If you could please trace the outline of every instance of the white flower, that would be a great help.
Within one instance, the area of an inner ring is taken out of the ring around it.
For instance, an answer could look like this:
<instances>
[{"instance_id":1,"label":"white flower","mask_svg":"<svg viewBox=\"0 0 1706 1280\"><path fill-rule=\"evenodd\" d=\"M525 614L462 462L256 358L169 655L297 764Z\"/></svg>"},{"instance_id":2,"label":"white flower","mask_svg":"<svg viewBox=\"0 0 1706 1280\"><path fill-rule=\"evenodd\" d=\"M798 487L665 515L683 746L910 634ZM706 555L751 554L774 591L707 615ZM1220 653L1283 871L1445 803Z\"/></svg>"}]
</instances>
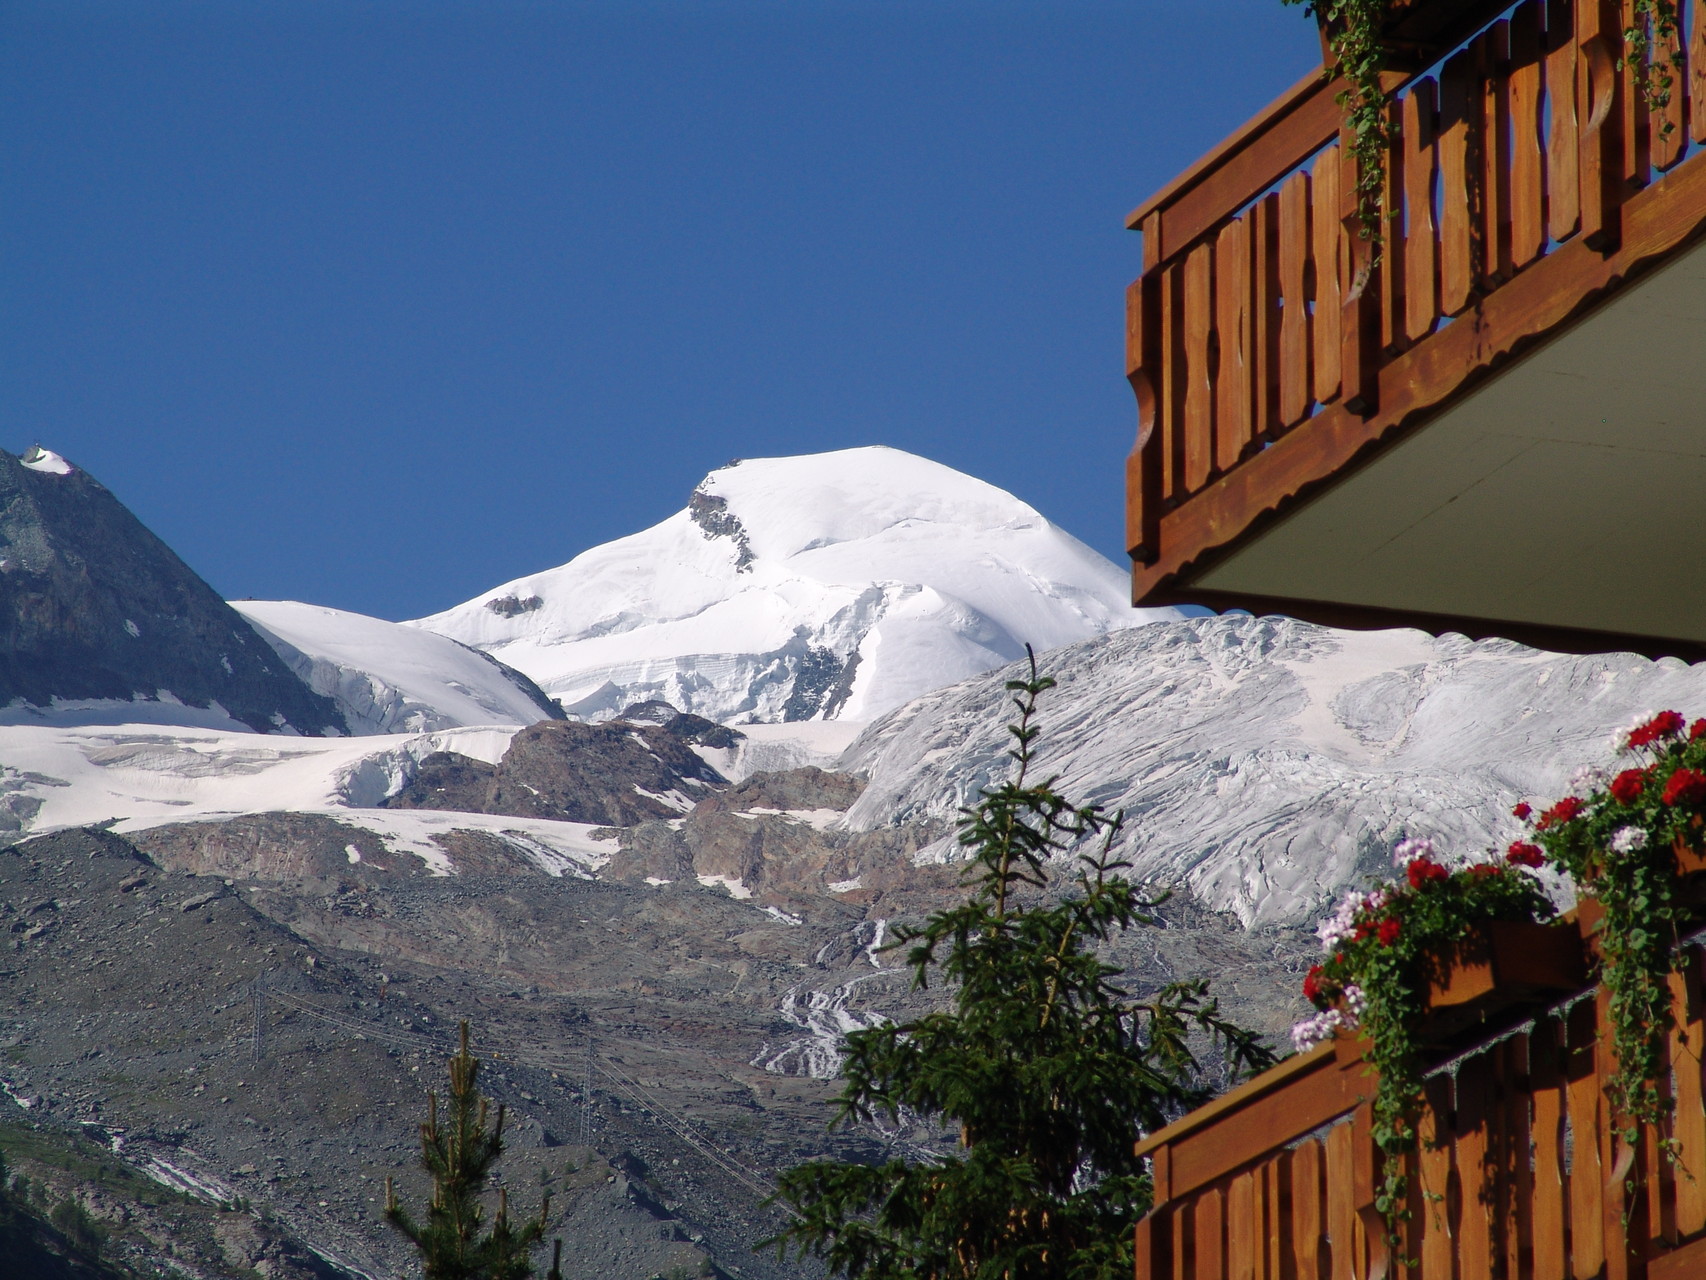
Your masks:
<instances>
[{"instance_id":1,"label":"white flower","mask_svg":"<svg viewBox=\"0 0 1706 1280\"><path fill-rule=\"evenodd\" d=\"M1358 984L1348 984L1343 989L1342 995L1345 1009L1353 1020L1360 1021L1360 1017L1366 1006L1366 994Z\"/></svg>"},{"instance_id":2,"label":"white flower","mask_svg":"<svg viewBox=\"0 0 1706 1280\"><path fill-rule=\"evenodd\" d=\"M1436 847L1431 839L1424 837L1412 837L1399 842L1394 848L1394 865L1402 867L1407 865L1412 860L1419 857L1434 857Z\"/></svg>"},{"instance_id":3,"label":"white flower","mask_svg":"<svg viewBox=\"0 0 1706 1280\"><path fill-rule=\"evenodd\" d=\"M1342 898L1332 914L1319 923L1316 933L1324 951L1332 951L1339 941L1348 936L1354 931L1354 917L1362 902L1361 898L1353 892Z\"/></svg>"},{"instance_id":4,"label":"white flower","mask_svg":"<svg viewBox=\"0 0 1706 1280\"><path fill-rule=\"evenodd\" d=\"M1631 853L1646 846L1648 839L1647 832L1637 826L1629 825L1621 828L1614 833L1610 842L1612 850L1619 853Z\"/></svg>"},{"instance_id":5,"label":"white flower","mask_svg":"<svg viewBox=\"0 0 1706 1280\"><path fill-rule=\"evenodd\" d=\"M1303 1052L1332 1037L1336 1028L1349 1024L1338 1009L1329 1009L1299 1021L1291 1028L1291 1035L1296 1051Z\"/></svg>"},{"instance_id":6,"label":"white flower","mask_svg":"<svg viewBox=\"0 0 1706 1280\"><path fill-rule=\"evenodd\" d=\"M1629 738L1632 733L1650 722L1657 713L1650 710L1636 715L1626 724L1615 732L1610 745L1616 754L1624 754L1634 750L1629 745Z\"/></svg>"},{"instance_id":7,"label":"white flower","mask_svg":"<svg viewBox=\"0 0 1706 1280\"><path fill-rule=\"evenodd\" d=\"M1608 771L1598 766L1583 765L1572 774L1569 784L1570 794L1585 795L1602 788L1610 780Z\"/></svg>"}]
</instances>

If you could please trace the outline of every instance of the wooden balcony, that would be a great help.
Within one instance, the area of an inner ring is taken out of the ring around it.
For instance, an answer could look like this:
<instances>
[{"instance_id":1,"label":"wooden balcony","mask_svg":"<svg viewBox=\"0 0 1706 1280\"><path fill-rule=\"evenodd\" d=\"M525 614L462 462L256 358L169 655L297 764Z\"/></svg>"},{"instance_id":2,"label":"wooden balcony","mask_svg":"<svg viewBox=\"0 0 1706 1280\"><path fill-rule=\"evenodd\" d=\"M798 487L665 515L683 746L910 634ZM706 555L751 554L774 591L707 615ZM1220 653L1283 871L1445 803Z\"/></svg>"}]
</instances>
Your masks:
<instances>
[{"instance_id":1,"label":"wooden balcony","mask_svg":"<svg viewBox=\"0 0 1706 1280\"><path fill-rule=\"evenodd\" d=\"M1287 614L1338 625L1401 625L1510 637L1569 652L1621 649L1706 658L1706 601L1685 532L1698 526L1706 471L1706 0L1683 0L1670 105L1654 114L1619 63L1633 0L1529 0L1519 5L1418 0L1408 10L1435 23L1404 45L1411 68L1388 73L1395 141L1388 157L1386 243L1378 265L1355 227L1355 174L1334 97L1342 86L1314 73L1130 216L1143 235L1144 273L1128 290L1128 372L1139 403L1139 443L1127 462L1128 534L1137 603L1193 602Z\"/></svg>"},{"instance_id":2,"label":"wooden balcony","mask_svg":"<svg viewBox=\"0 0 1706 1280\"><path fill-rule=\"evenodd\" d=\"M1137 1230L1137 1280L1569 1280L1697 1280L1706 1275L1706 1108L1703 1099L1702 955L1696 948L1672 983L1676 1027L1668 1041L1674 1116L1661 1134L1648 1128L1629 1144L1610 1120L1603 1087L1611 1071L1604 992L1591 988L1479 1043L1460 1045L1427 1076L1418 1150L1409 1158L1409 1213L1395 1257L1374 1202L1380 1159L1369 1132L1373 1080L1354 1045L1327 1045L1288 1061L1140 1143L1154 1170L1156 1205ZM1675 1142L1675 1163L1665 1159L1660 1140Z\"/></svg>"}]
</instances>

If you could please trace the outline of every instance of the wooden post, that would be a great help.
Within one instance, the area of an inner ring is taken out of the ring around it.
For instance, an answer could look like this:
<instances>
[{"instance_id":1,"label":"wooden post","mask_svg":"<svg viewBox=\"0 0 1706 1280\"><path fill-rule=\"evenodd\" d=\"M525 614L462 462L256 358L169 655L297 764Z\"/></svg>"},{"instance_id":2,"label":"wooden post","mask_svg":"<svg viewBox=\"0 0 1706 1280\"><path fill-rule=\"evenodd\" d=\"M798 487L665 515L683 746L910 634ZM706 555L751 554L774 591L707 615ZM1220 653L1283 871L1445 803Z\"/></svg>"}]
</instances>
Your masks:
<instances>
[{"instance_id":1,"label":"wooden post","mask_svg":"<svg viewBox=\"0 0 1706 1280\"><path fill-rule=\"evenodd\" d=\"M1378 405L1378 374L1381 333L1381 273L1376 270L1373 241L1366 235L1361 222L1357 185L1360 171L1352 149L1353 138L1347 133L1341 134L1340 153L1342 160L1340 191L1342 206L1341 217L1348 254L1348 277L1342 302L1340 335L1341 347L1341 395L1347 409L1366 418L1373 415Z\"/></svg>"},{"instance_id":2,"label":"wooden post","mask_svg":"<svg viewBox=\"0 0 1706 1280\"><path fill-rule=\"evenodd\" d=\"M1621 7L1617 0L1577 0L1578 82L1578 107L1581 117L1579 144L1579 172L1581 187L1581 229L1585 243L1604 254L1615 250L1620 243L1621 205L1624 182L1623 145L1624 78L1616 68L1622 52Z\"/></svg>"}]
</instances>

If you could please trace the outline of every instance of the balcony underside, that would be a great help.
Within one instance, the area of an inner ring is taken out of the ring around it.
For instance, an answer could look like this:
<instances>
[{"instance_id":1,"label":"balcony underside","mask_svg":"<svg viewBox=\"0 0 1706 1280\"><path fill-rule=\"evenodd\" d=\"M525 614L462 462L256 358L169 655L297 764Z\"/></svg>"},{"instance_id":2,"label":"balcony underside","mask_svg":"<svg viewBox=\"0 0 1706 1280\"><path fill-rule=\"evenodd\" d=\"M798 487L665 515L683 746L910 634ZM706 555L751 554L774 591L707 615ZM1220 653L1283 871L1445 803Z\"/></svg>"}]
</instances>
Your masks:
<instances>
[{"instance_id":1,"label":"balcony underside","mask_svg":"<svg viewBox=\"0 0 1706 1280\"><path fill-rule=\"evenodd\" d=\"M1515 638L1557 650L1625 650L1706 658L1706 592L1699 588L1706 513L1706 245L1697 245L1612 296L1608 302L1353 469L1341 471L1304 501L1241 538L1218 557L1175 578L1164 596L1226 607L1240 606L1344 625L1409 624Z\"/></svg>"}]
</instances>

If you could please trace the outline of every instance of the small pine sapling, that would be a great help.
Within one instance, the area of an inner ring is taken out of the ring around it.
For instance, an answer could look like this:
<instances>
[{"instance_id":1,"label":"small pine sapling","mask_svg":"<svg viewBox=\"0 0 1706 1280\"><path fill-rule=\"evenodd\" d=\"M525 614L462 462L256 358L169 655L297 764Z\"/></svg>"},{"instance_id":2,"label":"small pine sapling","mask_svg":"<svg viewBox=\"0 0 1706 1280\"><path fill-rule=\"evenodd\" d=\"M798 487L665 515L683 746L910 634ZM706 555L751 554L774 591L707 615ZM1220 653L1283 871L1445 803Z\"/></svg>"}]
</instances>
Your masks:
<instances>
[{"instance_id":1,"label":"small pine sapling","mask_svg":"<svg viewBox=\"0 0 1706 1280\"><path fill-rule=\"evenodd\" d=\"M538 1216L519 1224L510 1219L506 1190L499 1189L497 1210L483 1233L485 1213L482 1197L503 1147L502 1134L506 1110L500 1103L493 1123L488 1102L476 1089L480 1062L470 1054L468 1023L460 1024L460 1050L449 1060L448 1116L440 1119L438 1094L430 1092L428 1120L421 1125L422 1164L435 1183L424 1224L418 1223L398 1201L391 1178L387 1178L385 1218L420 1251L425 1280L529 1280L533 1273L529 1250L545 1235L551 1195L545 1190Z\"/></svg>"},{"instance_id":2,"label":"small pine sapling","mask_svg":"<svg viewBox=\"0 0 1706 1280\"><path fill-rule=\"evenodd\" d=\"M1133 1272L1132 1228L1152 1197L1149 1174L1133 1152L1135 1140L1209 1097L1192 1043L1200 1035L1220 1044L1234 1076L1275 1060L1259 1038L1222 1017L1202 981L1174 982L1146 1001L1131 999L1097 949L1124 928L1153 923L1153 901L1117 873L1129 867L1112 852L1121 819L1069 803L1049 780L1033 782L1036 701L1054 682L1038 675L1033 654L1029 678L1007 683L1019 714L1012 726L1014 775L964 812L959 839L969 852L967 901L897 933L918 988L928 987L934 971L954 989L953 1010L849 1034L843 1088L832 1127L913 1113L958 1127L961 1151L942 1159L861 1164L821 1159L783 1173L777 1199L794 1213L793 1222L771 1241L783 1257L815 1255L852 1280L1120 1280ZM1057 898L1048 892L1052 862L1088 840L1094 852L1079 855L1075 891Z\"/></svg>"}]
</instances>

